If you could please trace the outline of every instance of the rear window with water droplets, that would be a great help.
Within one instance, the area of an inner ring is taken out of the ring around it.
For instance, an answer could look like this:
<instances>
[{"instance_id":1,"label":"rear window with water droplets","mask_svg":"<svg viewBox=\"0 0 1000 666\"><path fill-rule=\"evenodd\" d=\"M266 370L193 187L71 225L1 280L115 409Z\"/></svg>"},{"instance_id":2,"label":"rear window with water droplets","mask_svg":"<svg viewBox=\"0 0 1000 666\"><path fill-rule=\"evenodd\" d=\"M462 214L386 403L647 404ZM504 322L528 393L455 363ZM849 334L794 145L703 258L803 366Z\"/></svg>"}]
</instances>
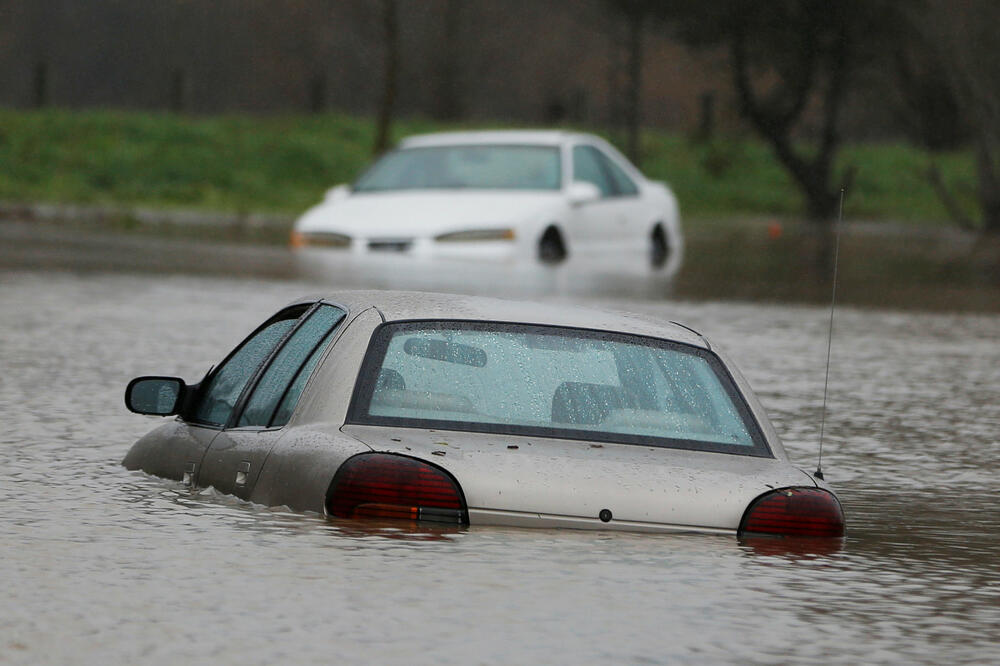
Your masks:
<instances>
[{"instance_id":1,"label":"rear window with water droplets","mask_svg":"<svg viewBox=\"0 0 1000 666\"><path fill-rule=\"evenodd\" d=\"M704 349L642 337L566 328L480 322L411 322L385 325L375 334L351 411L351 420L356 422L574 438L759 455L770 455L748 408L718 357Z\"/></svg>"}]
</instances>

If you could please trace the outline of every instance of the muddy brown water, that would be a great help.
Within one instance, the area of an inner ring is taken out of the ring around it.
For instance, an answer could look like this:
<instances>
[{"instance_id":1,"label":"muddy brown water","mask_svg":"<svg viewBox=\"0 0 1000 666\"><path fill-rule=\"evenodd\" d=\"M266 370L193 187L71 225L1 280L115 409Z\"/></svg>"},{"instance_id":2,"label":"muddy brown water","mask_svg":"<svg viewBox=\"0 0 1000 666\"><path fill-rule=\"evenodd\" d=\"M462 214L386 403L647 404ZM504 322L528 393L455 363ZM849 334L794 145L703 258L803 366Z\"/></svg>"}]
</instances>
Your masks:
<instances>
[{"instance_id":1,"label":"muddy brown water","mask_svg":"<svg viewBox=\"0 0 1000 666\"><path fill-rule=\"evenodd\" d=\"M330 282L484 291L502 284L505 295L585 302L658 314L700 328L735 358L768 409L795 463L815 468L828 317L824 306L670 298L670 288L637 273L593 279L581 273L513 273L505 280L467 267L408 272L383 265L366 274L340 267L325 275L292 268L282 251L132 239L13 238L0 251L0 481L0 663L309 663L333 661L352 663L999 663L1000 645L1000 315L843 307L836 316L824 460L828 480L840 491L848 519L848 537L834 548L784 549L717 536L662 536L484 528L437 532L329 522L318 516L252 505L123 469L118 463L132 442L159 421L127 413L120 398L127 380L139 374L175 374L194 380L256 324L292 298L328 288Z\"/></svg>"}]
</instances>

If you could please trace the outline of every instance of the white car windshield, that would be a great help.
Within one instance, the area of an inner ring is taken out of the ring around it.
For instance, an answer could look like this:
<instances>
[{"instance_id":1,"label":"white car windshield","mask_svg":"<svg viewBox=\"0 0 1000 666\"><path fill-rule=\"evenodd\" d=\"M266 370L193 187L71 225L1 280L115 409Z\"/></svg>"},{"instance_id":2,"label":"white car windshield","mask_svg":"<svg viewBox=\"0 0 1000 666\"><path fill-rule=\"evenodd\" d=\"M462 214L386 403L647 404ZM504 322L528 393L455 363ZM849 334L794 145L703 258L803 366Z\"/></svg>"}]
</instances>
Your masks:
<instances>
[{"instance_id":1,"label":"white car windshield","mask_svg":"<svg viewBox=\"0 0 1000 666\"><path fill-rule=\"evenodd\" d=\"M644 337L553 327L474 322L410 322L383 326L373 339L352 410L352 422L595 440L756 455L770 455L750 412L720 360L708 350Z\"/></svg>"},{"instance_id":2,"label":"white car windshield","mask_svg":"<svg viewBox=\"0 0 1000 666\"><path fill-rule=\"evenodd\" d=\"M405 148L391 152L375 163L352 187L355 192L427 189L469 189L558 190L562 181L558 147L518 145L455 145L446 146Z\"/></svg>"}]
</instances>

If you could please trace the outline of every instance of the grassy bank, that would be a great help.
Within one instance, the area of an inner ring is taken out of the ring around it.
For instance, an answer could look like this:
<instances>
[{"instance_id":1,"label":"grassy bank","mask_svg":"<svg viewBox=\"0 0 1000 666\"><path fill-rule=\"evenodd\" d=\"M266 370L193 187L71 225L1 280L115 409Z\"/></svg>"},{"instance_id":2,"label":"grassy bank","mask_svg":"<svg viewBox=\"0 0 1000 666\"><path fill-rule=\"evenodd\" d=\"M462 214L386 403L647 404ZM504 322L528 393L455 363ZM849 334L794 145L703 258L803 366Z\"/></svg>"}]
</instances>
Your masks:
<instances>
[{"instance_id":1,"label":"grassy bank","mask_svg":"<svg viewBox=\"0 0 1000 666\"><path fill-rule=\"evenodd\" d=\"M370 119L339 115L258 117L252 116L185 117L167 114L109 111L0 111L0 200L129 205L226 211L296 213L315 203L330 185L353 180L372 157L373 127ZM764 216L797 217L803 205L789 178L763 143L751 138L728 138L698 145L682 136L650 130L643 137L643 169L650 177L668 181L679 197L685 220ZM927 224L947 224L947 215L923 177L930 160L926 153L902 144L862 144L845 146L841 161L857 168L847 205L847 217ZM937 158L946 180L963 190L966 205L973 206L973 168L971 154L957 153ZM395 137L449 128L425 121L403 120L394 127Z\"/></svg>"}]
</instances>

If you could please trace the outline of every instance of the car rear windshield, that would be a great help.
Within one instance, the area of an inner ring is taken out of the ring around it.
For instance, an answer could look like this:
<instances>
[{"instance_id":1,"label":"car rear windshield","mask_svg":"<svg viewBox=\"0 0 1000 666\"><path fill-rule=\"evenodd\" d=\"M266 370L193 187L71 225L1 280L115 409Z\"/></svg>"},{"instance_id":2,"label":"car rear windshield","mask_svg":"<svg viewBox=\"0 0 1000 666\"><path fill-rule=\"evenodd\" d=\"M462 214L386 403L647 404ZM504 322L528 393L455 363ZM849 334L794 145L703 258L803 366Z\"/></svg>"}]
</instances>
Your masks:
<instances>
[{"instance_id":1,"label":"car rear windshield","mask_svg":"<svg viewBox=\"0 0 1000 666\"><path fill-rule=\"evenodd\" d=\"M515 145L456 145L450 146L407 148L391 152L375 163L354 185L354 192L424 189L500 189L523 190L558 190L562 182L558 147Z\"/></svg>"},{"instance_id":2,"label":"car rear windshield","mask_svg":"<svg viewBox=\"0 0 1000 666\"><path fill-rule=\"evenodd\" d=\"M615 442L761 456L771 455L756 423L722 362L709 350L651 338L569 328L466 321L422 321L385 324L374 334L349 413L350 423L420 427Z\"/></svg>"}]
</instances>

